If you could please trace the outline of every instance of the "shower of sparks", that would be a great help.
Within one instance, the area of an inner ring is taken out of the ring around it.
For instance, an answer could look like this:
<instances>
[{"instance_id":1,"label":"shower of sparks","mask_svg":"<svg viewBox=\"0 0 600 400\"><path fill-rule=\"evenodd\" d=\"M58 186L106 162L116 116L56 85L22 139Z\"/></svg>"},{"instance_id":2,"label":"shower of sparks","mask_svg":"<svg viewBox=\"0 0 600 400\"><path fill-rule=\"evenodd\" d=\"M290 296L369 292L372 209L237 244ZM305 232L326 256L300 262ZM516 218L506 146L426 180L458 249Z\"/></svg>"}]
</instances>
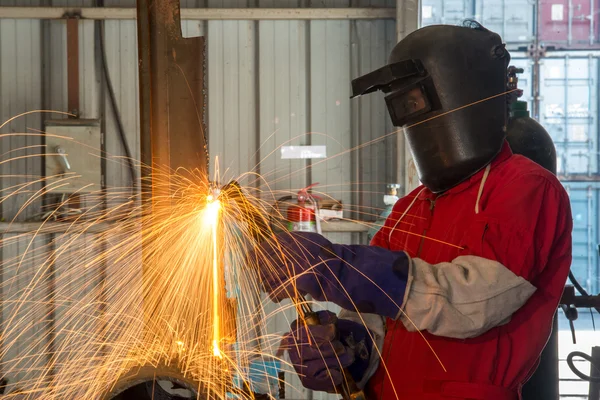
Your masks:
<instances>
[{"instance_id":1,"label":"shower of sparks","mask_svg":"<svg viewBox=\"0 0 600 400\"><path fill-rule=\"evenodd\" d=\"M242 400L254 397L232 386L234 373L247 380L251 362L262 357L276 360L282 333L269 333L266 326L275 315L284 315L290 324L297 316L294 303L284 302L274 307L263 297L257 270L257 263L267 264L272 271L285 269L293 255L282 252L274 259L267 259L263 254L250 252L261 240L273 240L273 231L263 226L266 220L279 229L284 229L283 219L273 200L297 191L276 192L268 186L291 176L269 172L262 176L248 173L238 179L245 180L244 197L240 202L241 189L216 191L214 184L220 180L218 169L212 184L202 172L156 168L151 170L152 206L148 206L150 187L142 182L141 192L133 192L131 187L103 189L89 185L81 193L82 204L77 212L65 213L59 210L69 206L69 198L58 199L58 206L40 211L43 199L80 176L72 172L50 177L15 174L1 174L0 201L4 217L10 216L7 230L30 218L37 223L16 233L3 233L0 239L1 261L1 282L0 377L8 380L10 393L1 398L58 400L71 399L94 400L110 399L119 383L134 376L148 366L159 372L173 372L195 384L202 398L225 400L229 391ZM26 147L5 149L0 157L0 166L18 165L44 156L43 131L0 133L0 142L21 136L28 139ZM126 160L89 148L87 154L123 168ZM344 204L345 210L372 220L381 211ZM393 132L377 139L343 151L313 165L343 156L397 133ZM335 184L319 187L330 194L343 194ZM293 281L284 282L282 289L295 291ZM283 370L291 373L294 369L281 359ZM299 388L288 387L291 393L297 392ZM0 125L0 129L15 119Z\"/></svg>"}]
</instances>

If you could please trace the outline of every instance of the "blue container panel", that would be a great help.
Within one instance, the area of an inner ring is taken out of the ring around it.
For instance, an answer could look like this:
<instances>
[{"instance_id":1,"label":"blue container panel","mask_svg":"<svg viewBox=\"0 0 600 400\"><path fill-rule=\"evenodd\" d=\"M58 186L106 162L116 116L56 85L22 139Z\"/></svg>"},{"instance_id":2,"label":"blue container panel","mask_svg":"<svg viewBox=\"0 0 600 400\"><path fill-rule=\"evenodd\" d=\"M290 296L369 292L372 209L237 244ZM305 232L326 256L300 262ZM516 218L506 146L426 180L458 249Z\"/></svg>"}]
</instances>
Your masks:
<instances>
[{"instance_id":1,"label":"blue container panel","mask_svg":"<svg viewBox=\"0 0 600 400\"><path fill-rule=\"evenodd\" d=\"M444 24L447 25L460 25L465 18L474 18L475 9L474 0L423 0L421 4L422 9L421 18L421 25L424 26Z\"/></svg>"},{"instance_id":2,"label":"blue container panel","mask_svg":"<svg viewBox=\"0 0 600 400\"><path fill-rule=\"evenodd\" d=\"M600 183L564 182L563 184L568 192L571 204L573 219L573 260L571 269L578 281L591 293L598 293L600 286L600 270L598 264L598 246L599 242L598 233L599 210L598 205L598 198L600 190Z\"/></svg>"},{"instance_id":3,"label":"blue container panel","mask_svg":"<svg viewBox=\"0 0 600 400\"><path fill-rule=\"evenodd\" d=\"M596 55L579 54L575 56L554 57L544 59L540 71L540 122L553 138L556 147L558 160L558 171L561 176L578 175L592 175L598 173L598 137L597 120L598 102L597 97L598 59Z\"/></svg>"},{"instance_id":4,"label":"blue container panel","mask_svg":"<svg viewBox=\"0 0 600 400\"><path fill-rule=\"evenodd\" d=\"M478 0L476 4L476 19L484 25L488 29L499 34L507 44L510 49L510 44L526 45L533 41L534 37L533 22L534 24L534 2L526 0Z\"/></svg>"},{"instance_id":5,"label":"blue container panel","mask_svg":"<svg viewBox=\"0 0 600 400\"><path fill-rule=\"evenodd\" d=\"M516 44L523 45L530 43L533 39L534 3L527 0L423 0L421 4L421 26L441 24L454 25L460 25L464 19L474 19L482 24L487 28L501 35L504 41L508 44L509 48Z\"/></svg>"}]
</instances>

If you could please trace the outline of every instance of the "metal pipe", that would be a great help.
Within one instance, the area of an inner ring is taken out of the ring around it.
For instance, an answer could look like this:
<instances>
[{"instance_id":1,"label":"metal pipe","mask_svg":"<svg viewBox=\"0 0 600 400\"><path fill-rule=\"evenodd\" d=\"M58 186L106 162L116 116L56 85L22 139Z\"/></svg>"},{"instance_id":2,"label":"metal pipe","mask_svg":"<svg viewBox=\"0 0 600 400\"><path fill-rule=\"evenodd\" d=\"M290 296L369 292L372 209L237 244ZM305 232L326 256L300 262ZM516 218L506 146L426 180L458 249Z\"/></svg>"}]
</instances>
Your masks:
<instances>
[{"instance_id":1,"label":"metal pipe","mask_svg":"<svg viewBox=\"0 0 600 400\"><path fill-rule=\"evenodd\" d=\"M592 142L591 137L594 127L593 123L594 119L590 113L590 109L592 105L592 97L593 88L592 84L593 62L594 61L593 57L590 53L588 56L588 118L587 116L588 124L588 136L587 134L588 153L589 155L587 168L588 172L588 176L592 176L592 154L594 154L593 147L594 143Z\"/></svg>"},{"instance_id":2,"label":"metal pipe","mask_svg":"<svg viewBox=\"0 0 600 400\"><path fill-rule=\"evenodd\" d=\"M592 211L593 213L592 205L593 193L591 185L588 185L587 190L587 252L587 289L590 293L594 288L592 287L594 276L593 260L592 253L594 251L593 247L592 238Z\"/></svg>"},{"instance_id":3,"label":"metal pipe","mask_svg":"<svg viewBox=\"0 0 600 400\"><path fill-rule=\"evenodd\" d=\"M185 8L181 9L181 19L186 20L355 20L392 19L396 18L396 9L388 7L365 7L361 8ZM63 19L68 15L77 15L83 19L106 20L104 19L131 20L136 19L136 8L102 8L82 7L78 8L68 7L0 7L0 19Z\"/></svg>"},{"instance_id":4,"label":"metal pipe","mask_svg":"<svg viewBox=\"0 0 600 400\"><path fill-rule=\"evenodd\" d=\"M594 346L592 348L591 357L593 361L590 365L590 377L595 378L600 378L600 371L597 366L600 365L600 347ZM589 397L588 395L589 400L600 400L600 383L593 381L589 383Z\"/></svg>"},{"instance_id":5,"label":"metal pipe","mask_svg":"<svg viewBox=\"0 0 600 400\"><path fill-rule=\"evenodd\" d=\"M595 10L594 12L595 1L597 0L590 0L590 18L589 16L590 22L590 29L589 44L593 46L595 38L594 29L594 24L595 20L594 16Z\"/></svg>"},{"instance_id":6,"label":"metal pipe","mask_svg":"<svg viewBox=\"0 0 600 400\"><path fill-rule=\"evenodd\" d=\"M569 57L570 56L566 55L564 61L564 125L564 135L563 154L564 160L563 167L563 171L565 175L569 174L567 162L568 147L569 139L568 133L569 121L569 98L568 94L569 84Z\"/></svg>"},{"instance_id":7,"label":"metal pipe","mask_svg":"<svg viewBox=\"0 0 600 400\"><path fill-rule=\"evenodd\" d=\"M506 8L506 4L505 0L501 0L502 10L502 38L504 38L504 40L507 40L507 27ZM481 18L483 19L483 13Z\"/></svg>"},{"instance_id":8,"label":"metal pipe","mask_svg":"<svg viewBox=\"0 0 600 400\"><path fill-rule=\"evenodd\" d=\"M33 232L39 232L39 234L78 234L82 233L91 234L97 234L104 233L116 227L117 223L91 223L87 222L75 223L53 222L0 222L0 236L7 234L30 234ZM322 232L327 233L350 233L363 234L368 232L373 223L362 222L342 221L322 221L321 226Z\"/></svg>"},{"instance_id":9,"label":"metal pipe","mask_svg":"<svg viewBox=\"0 0 600 400\"><path fill-rule=\"evenodd\" d=\"M573 7L572 0L568 0L568 23L567 44L571 46L572 40L572 27L573 11Z\"/></svg>"}]
</instances>

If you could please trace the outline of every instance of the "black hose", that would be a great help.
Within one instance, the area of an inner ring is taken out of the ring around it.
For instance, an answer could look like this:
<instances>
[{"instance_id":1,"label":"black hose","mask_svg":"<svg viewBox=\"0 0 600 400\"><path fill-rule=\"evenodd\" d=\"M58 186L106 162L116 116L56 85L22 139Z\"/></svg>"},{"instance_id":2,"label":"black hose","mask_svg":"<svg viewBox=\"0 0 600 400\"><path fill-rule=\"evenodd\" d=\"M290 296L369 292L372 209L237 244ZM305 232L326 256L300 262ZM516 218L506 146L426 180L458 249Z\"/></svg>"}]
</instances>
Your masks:
<instances>
[{"instance_id":1,"label":"black hose","mask_svg":"<svg viewBox=\"0 0 600 400\"><path fill-rule=\"evenodd\" d=\"M569 270L569 276L568 274L569 279L577 291L583 296L590 296L587 292L581 285L575 277L571 270L570 272ZM600 313L600 308L598 307L594 307L595 310L599 313Z\"/></svg>"},{"instance_id":2,"label":"black hose","mask_svg":"<svg viewBox=\"0 0 600 400\"><path fill-rule=\"evenodd\" d=\"M112 110L114 115L118 133L123 147L130 176L131 182L131 191L135 193L137 184L136 174L132 155L125 133L124 128L118 107L114 90L108 67L104 39L104 20L96 21L95 30L96 41L98 45L102 66L104 81L106 85ZM96 0L96 7L104 7L104 0Z\"/></svg>"},{"instance_id":3,"label":"black hose","mask_svg":"<svg viewBox=\"0 0 600 400\"><path fill-rule=\"evenodd\" d=\"M578 357L582 358L587 361L591 363L591 368L598 369L600 366L595 365L592 357L582 352L576 351L570 353L567 357L567 363L572 372L581 379L590 382L600 383L600 377L593 377L586 375L580 371L576 368L573 362L573 357Z\"/></svg>"}]
</instances>

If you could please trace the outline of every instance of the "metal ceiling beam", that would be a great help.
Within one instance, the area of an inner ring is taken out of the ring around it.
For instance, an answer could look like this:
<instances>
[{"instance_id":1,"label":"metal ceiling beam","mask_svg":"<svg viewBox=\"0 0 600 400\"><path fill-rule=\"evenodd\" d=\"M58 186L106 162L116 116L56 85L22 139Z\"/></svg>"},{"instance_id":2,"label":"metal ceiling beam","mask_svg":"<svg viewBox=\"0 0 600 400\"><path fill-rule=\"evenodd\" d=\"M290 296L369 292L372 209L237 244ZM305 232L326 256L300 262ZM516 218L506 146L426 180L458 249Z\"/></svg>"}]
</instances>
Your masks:
<instances>
[{"instance_id":1,"label":"metal ceiling beam","mask_svg":"<svg viewBox=\"0 0 600 400\"><path fill-rule=\"evenodd\" d=\"M244 8L182 8L181 13L181 19L186 20L347 20L396 19L396 8ZM136 8L100 8L44 7L6 7L0 6L0 19L63 19L68 15L78 15L81 19L104 20L132 20L136 18Z\"/></svg>"}]
</instances>

